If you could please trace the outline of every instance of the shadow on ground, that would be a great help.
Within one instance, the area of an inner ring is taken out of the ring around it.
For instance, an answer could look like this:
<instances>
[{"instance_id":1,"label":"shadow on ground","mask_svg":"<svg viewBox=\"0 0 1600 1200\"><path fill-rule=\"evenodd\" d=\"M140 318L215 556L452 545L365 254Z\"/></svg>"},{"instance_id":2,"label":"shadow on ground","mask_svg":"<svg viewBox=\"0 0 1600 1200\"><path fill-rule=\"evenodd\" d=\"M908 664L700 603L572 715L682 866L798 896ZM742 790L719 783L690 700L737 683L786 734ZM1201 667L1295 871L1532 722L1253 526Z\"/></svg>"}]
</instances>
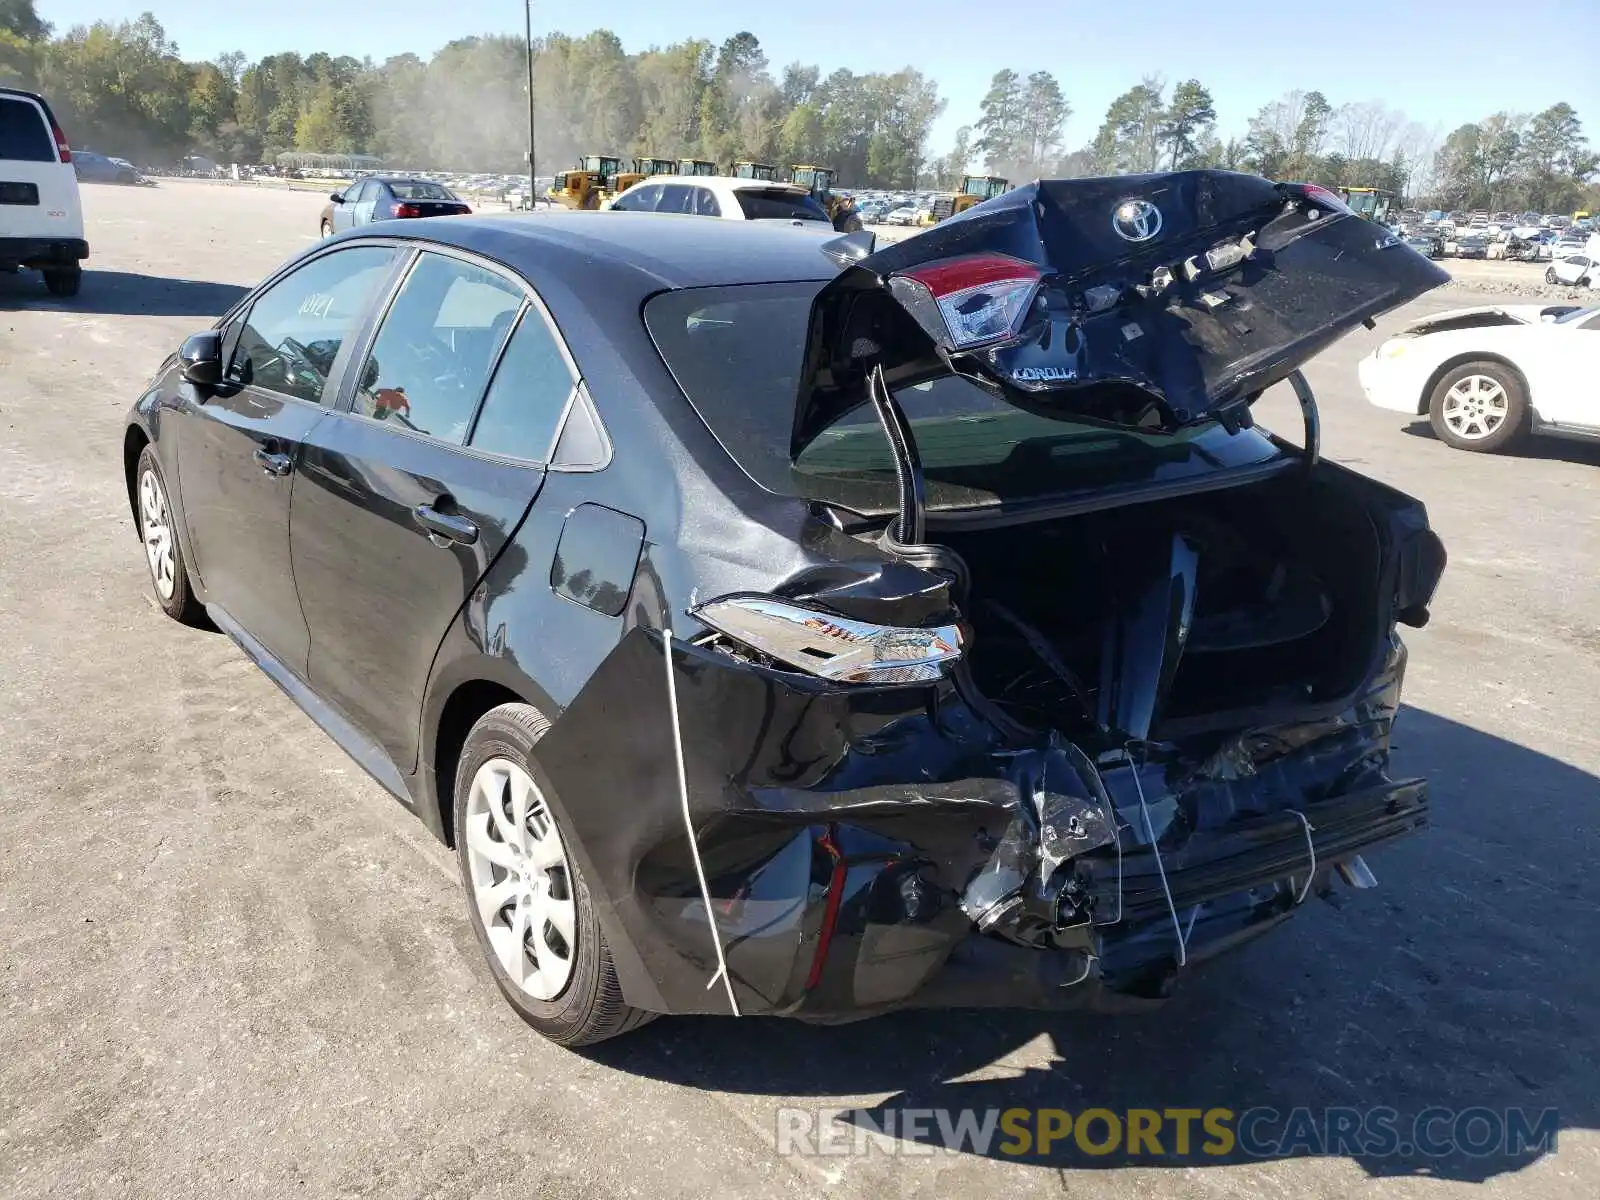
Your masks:
<instances>
[{"instance_id":1,"label":"shadow on ground","mask_svg":"<svg viewBox=\"0 0 1600 1200\"><path fill-rule=\"evenodd\" d=\"M1525 436L1507 449L1497 452L1501 455L1520 458L1574 462L1589 465L1600 465L1600 442L1553 436ZM1402 426L1403 431L1411 436L1430 441L1439 441L1428 421L1424 419Z\"/></svg>"},{"instance_id":2,"label":"shadow on ground","mask_svg":"<svg viewBox=\"0 0 1600 1200\"><path fill-rule=\"evenodd\" d=\"M219 316L248 291L238 285L88 268L84 273L80 293L76 297L62 298L49 295L38 272L23 271L13 275L0 275L0 308L53 309L86 314L191 317L208 321Z\"/></svg>"},{"instance_id":3,"label":"shadow on ground","mask_svg":"<svg viewBox=\"0 0 1600 1200\"><path fill-rule=\"evenodd\" d=\"M1509 741L1415 709L1405 709L1396 727L1396 775L1426 774L1432 781L1433 826L1371 859L1379 890L1336 893L1337 905L1313 901L1295 920L1189 981L1165 1008L1151 1015L1116 1017L993 1012L905 1013L848 1026L821 1029L781 1020L665 1020L589 1054L615 1068L709 1090L787 1097L784 1104L829 1108L831 1097L894 1092L885 1102L841 1118L876 1129L906 1110L1045 1108L1276 1110L1252 1129L1257 1146L1178 1157L1168 1124L1161 1155L1085 1154L1066 1138L1045 1154L1020 1152L1002 1130L981 1154L1055 1168L1199 1167L1318 1154L1353 1159L1374 1177L1428 1176L1476 1182L1525 1167L1554 1146L1509 1153L1503 1144L1479 1154L1444 1149L1453 1128L1449 1118L1426 1121L1420 1150L1413 1130L1430 1109L1486 1110L1502 1123L1508 1109L1522 1109L1531 1127L1551 1108L1561 1132L1600 1124L1600 936L1591 884L1600 783L1594 776ZM1369 1110L1394 1109L1392 1146L1363 1141L1317 1146L1289 1141L1291 1110L1304 1108L1320 1124L1329 1110ZM995 1067L1003 1079L963 1079L1014 1053L1024 1068ZM1460 1131L1478 1147L1488 1128L1480 1121ZM934 1119L920 1142L947 1144ZM903 1116L896 1118L897 1152L906 1153ZM1205 1140L1196 1120L1192 1147Z\"/></svg>"}]
</instances>

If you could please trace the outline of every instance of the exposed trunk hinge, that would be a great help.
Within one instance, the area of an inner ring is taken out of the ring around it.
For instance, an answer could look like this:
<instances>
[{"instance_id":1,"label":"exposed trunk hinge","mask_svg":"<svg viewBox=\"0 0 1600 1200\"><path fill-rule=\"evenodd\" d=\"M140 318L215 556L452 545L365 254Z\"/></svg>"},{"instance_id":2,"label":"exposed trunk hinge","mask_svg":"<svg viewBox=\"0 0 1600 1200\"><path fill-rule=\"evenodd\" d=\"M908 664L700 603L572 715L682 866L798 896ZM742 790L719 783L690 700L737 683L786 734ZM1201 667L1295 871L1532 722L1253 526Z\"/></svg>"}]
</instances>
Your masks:
<instances>
[{"instance_id":1,"label":"exposed trunk hinge","mask_svg":"<svg viewBox=\"0 0 1600 1200\"><path fill-rule=\"evenodd\" d=\"M1293 389L1300 408L1304 427L1303 463L1308 476L1318 463L1320 455L1320 419L1315 397L1309 384L1300 370L1296 369L1287 378Z\"/></svg>"},{"instance_id":2,"label":"exposed trunk hinge","mask_svg":"<svg viewBox=\"0 0 1600 1200\"><path fill-rule=\"evenodd\" d=\"M869 395L893 451L899 490L898 514L893 529L894 540L907 545L920 545L924 539L924 521L926 505L926 488L919 453L906 416L886 384L881 364L875 364L868 375Z\"/></svg>"}]
</instances>

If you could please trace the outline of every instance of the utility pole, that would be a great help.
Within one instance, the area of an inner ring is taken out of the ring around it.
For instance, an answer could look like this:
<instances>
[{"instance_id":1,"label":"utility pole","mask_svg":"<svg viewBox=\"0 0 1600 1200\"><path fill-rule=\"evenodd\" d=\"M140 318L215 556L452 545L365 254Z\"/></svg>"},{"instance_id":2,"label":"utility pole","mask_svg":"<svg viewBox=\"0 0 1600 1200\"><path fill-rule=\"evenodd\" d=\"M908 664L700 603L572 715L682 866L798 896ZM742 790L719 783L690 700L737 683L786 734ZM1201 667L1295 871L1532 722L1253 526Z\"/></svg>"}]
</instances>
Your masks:
<instances>
[{"instance_id":1,"label":"utility pole","mask_svg":"<svg viewBox=\"0 0 1600 1200\"><path fill-rule=\"evenodd\" d=\"M528 111L528 145L527 154L530 174L529 205L530 210L535 207L537 192L536 177L534 67L534 46L532 28L532 0L525 0L527 63Z\"/></svg>"}]
</instances>

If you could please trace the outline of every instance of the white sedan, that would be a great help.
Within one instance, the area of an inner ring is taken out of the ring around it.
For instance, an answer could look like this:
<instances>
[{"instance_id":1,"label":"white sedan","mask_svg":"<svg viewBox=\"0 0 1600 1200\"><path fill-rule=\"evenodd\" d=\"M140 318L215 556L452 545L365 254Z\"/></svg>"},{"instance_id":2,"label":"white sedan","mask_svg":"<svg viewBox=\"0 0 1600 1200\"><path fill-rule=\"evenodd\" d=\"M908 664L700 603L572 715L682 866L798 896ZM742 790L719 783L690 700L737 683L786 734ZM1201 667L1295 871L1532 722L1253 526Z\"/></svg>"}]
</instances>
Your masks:
<instances>
[{"instance_id":1,"label":"white sedan","mask_svg":"<svg viewBox=\"0 0 1600 1200\"><path fill-rule=\"evenodd\" d=\"M1358 363L1359 380L1368 400L1376 406L1413 415L1427 415L1438 438L1454 448L1477 451L1498 451L1526 433L1600 438L1600 307L1527 305L1468 308L1438 313L1408 327Z\"/></svg>"},{"instance_id":2,"label":"white sedan","mask_svg":"<svg viewBox=\"0 0 1600 1200\"><path fill-rule=\"evenodd\" d=\"M784 221L797 224L817 224L832 229L827 211L808 189L795 184L719 176L659 176L645 178L618 194L608 207L614 211L650 211L742 220Z\"/></svg>"}]
</instances>

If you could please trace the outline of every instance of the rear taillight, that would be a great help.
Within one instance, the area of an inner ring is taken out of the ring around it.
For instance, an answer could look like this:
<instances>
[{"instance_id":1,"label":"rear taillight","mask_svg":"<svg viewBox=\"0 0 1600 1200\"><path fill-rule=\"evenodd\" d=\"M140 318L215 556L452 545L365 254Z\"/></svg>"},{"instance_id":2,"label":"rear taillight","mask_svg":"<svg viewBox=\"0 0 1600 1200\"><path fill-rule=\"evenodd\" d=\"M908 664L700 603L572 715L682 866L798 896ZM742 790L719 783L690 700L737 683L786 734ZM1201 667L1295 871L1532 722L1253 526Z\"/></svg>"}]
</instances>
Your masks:
<instances>
[{"instance_id":1,"label":"rear taillight","mask_svg":"<svg viewBox=\"0 0 1600 1200\"><path fill-rule=\"evenodd\" d=\"M1336 193L1330 190L1314 184L1302 184L1300 189L1309 198L1333 208L1338 211L1348 212L1352 211L1344 200Z\"/></svg>"},{"instance_id":2,"label":"rear taillight","mask_svg":"<svg viewBox=\"0 0 1600 1200\"><path fill-rule=\"evenodd\" d=\"M69 163L73 160L67 139L64 133L53 120L51 126L52 135L55 141L60 163Z\"/></svg>"},{"instance_id":3,"label":"rear taillight","mask_svg":"<svg viewBox=\"0 0 1600 1200\"><path fill-rule=\"evenodd\" d=\"M394 218L415 218L422 216L422 210L416 205L408 203L399 203L394 206L393 214Z\"/></svg>"},{"instance_id":4,"label":"rear taillight","mask_svg":"<svg viewBox=\"0 0 1600 1200\"><path fill-rule=\"evenodd\" d=\"M936 680L962 653L963 635L959 626L952 624L927 628L888 626L852 619L826 610L762 595L732 595L713 600L692 610L693 616L741 645L788 666L825 679L843 683L913 683Z\"/></svg>"},{"instance_id":5,"label":"rear taillight","mask_svg":"<svg viewBox=\"0 0 1600 1200\"><path fill-rule=\"evenodd\" d=\"M963 351L1015 336L1044 274L1033 264L1007 256L983 254L941 260L895 274L888 283L892 292L934 338L954 350Z\"/></svg>"}]
</instances>

